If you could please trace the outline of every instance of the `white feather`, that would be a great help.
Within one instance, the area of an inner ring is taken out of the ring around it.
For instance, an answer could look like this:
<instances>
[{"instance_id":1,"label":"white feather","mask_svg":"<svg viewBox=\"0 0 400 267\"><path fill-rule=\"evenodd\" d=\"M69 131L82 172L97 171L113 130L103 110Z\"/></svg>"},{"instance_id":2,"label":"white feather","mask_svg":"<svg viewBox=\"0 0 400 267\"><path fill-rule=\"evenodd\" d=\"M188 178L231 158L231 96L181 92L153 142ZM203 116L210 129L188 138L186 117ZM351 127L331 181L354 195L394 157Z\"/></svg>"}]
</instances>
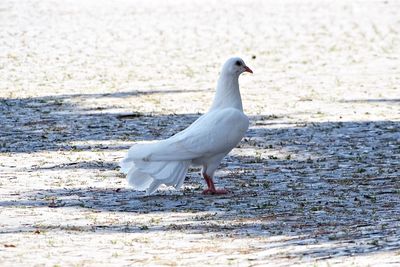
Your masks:
<instances>
[{"instance_id":1,"label":"white feather","mask_svg":"<svg viewBox=\"0 0 400 267\"><path fill-rule=\"evenodd\" d=\"M121 171L127 173L128 183L138 190L146 190L147 195L154 193L161 184L173 186L178 189L182 186L188 169L190 165L194 165L213 166L211 176L219 164L223 157L239 143L248 128L249 122L247 117L243 112L241 99L239 89L238 78L241 72L235 68L235 63L238 59L234 58L227 61L223 67L218 83L216 96L209 112L200 117L186 129L167 139L159 141L147 143L139 143L134 145L130 148L126 157L121 162Z\"/></svg>"}]
</instances>

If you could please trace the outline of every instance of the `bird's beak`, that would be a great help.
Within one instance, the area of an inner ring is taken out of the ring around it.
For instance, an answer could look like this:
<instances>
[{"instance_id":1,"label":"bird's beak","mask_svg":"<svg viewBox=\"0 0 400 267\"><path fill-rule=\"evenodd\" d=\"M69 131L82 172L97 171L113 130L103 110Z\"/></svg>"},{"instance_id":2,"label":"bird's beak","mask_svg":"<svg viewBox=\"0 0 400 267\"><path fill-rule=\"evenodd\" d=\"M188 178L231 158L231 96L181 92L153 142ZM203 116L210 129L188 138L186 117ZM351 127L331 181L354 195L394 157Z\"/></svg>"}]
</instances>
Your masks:
<instances>
[{"instance_id":1,"label":"bird's beak","mask_svg":"<svg viewBox=\"0 0 400 267\"><path fill-rule=\"evenodd\" d=\"M245 71L246 72L253 73L253 72L249 67L245 66L244 65Z\"/></svg>"}]
</instances>

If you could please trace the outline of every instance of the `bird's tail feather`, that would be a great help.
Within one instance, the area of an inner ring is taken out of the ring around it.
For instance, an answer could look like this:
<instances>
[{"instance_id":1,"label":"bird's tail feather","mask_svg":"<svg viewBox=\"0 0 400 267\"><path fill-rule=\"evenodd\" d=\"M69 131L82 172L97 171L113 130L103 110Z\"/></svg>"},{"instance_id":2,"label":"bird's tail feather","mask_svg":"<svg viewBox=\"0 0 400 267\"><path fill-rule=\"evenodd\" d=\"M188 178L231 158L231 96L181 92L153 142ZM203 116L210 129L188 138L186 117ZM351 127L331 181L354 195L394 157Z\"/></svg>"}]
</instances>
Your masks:
<instances>
[{"instance_id":1,"label":"bird's tail feather","mask_svg":"<svg viewBox=\"0 0 400 267\"><path fill-rule=\"evenodd\" d=\"M182 186L190 163L190 161L146 161L134 159L127 156L120 164L122 172L127 173L127 178L130 185L139 190L146 190L146 194L151 194L155 192L161 184L172 186L178 189Z\"/></svg>"}]
</instances>

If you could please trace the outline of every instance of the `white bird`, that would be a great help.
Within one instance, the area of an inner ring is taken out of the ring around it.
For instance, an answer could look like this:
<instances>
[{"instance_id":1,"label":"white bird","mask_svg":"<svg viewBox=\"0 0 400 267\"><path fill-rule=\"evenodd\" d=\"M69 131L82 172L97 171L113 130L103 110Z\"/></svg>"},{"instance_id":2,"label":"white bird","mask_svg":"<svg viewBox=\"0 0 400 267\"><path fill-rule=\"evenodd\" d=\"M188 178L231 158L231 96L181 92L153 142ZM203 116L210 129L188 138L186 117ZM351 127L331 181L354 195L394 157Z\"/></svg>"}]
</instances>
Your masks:
<instances>
[{"instance_id":1,"label":"white bird","mask_svg":"<svg viewBox=\"0 0 400 267\"><path fill-rule=\"evenodd\" d=\"M139 143L132 146L120 164L122 172L126 173L129 184L138 190L145 190L148 195L154 193L161 184L172 186L178 189L182 186L189 166L202 166L202 174L209 189L203 190L203 194L227 194L225 189L216 189L213 180L214 174L223 158L239 143L249 126L249 120L243 111L238 79L240 74L244 72L253 73L241 58L230 58L223 66L219 77L215 97L210 110L199 118L184 130L167 139L148 143Z\"/></svg>"}]
</instances>

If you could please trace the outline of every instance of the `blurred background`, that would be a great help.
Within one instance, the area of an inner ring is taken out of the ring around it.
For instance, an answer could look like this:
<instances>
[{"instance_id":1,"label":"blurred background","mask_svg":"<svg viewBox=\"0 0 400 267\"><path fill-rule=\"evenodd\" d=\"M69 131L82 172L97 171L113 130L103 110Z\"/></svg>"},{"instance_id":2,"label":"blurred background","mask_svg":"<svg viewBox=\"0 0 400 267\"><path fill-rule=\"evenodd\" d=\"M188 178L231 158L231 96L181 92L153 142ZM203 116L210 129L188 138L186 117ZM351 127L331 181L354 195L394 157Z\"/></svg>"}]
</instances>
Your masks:
<instances>
[{"instance_id":1,"label":"blurred background","mask_svg":"<svg viewBox=\"0 0 400 267\"><path fill-rule=\"evenodd\" d=\"M167 97L163 99L165 111L182 113L187 112L204 112L207 108L215 86L221 64L232 55L241 56L256 73L251 77L242 77L241 82L246 111L253 114L286 113L285 108L293 108L295 101L302 111L310 109L310 100L321 101L326 104L345 99L398 99L400 39L399 1L301 1L297 0L279 1L137 1L4 1L0 2L0 56L1 96L8 98L84 93L110 93L137 90L200 90L185 98L183 107ZM159 112L159 108L151 104L145 111Z\"/></svg>"}]
</instances>

